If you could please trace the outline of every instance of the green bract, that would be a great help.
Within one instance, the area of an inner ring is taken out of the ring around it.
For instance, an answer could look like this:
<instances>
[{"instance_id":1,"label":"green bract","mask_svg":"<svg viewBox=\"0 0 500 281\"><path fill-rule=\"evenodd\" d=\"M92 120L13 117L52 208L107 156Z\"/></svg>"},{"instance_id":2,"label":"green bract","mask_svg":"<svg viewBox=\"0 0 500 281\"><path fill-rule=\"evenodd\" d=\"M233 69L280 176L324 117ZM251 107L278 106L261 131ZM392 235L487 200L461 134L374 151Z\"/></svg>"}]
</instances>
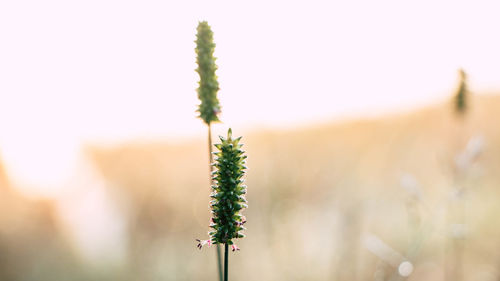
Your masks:
<instances>
[{"instance_id":1,"label":"green bract","mask_svg":"<svg viewBox=\"0 0 500 281\"><path fill-rule=\"evenodd\" d=\"M243 183L243 177L245 173L245 161L246 157L243 150L241 150L242 144L239 144L241 137L232 140L232 132L229 128L227 138L220 137L221 143L214 145L219 151L213 153L216 156L214 165L216 169L213 173L214 184L212 187L213 191L210 204L213 216L210 227L214 230L209 233L211 242L215 244L222 243L233 245L232 238L244 238L242 231L246 228L242 227L246 220L245 217L240 214L241 210L247 207L247 202L244 196L246 193L246 187Z\"/></svg>"},{"instance_id":2,"label":"green bract","mask_svg":"<svg viewBox=\"0 0 500 281\"><path fill-rule=\"evenodd\" d=\"M219 84L215 72L217 68L213 54L214 52L215 44L213 41L213 33L210 27L206 21L204 21L199 23L197 29L196 50L198 67L196 70L200 77L199 86L197 90L198 97L201 101L198 111L200 115L198 116L207 124L219 121L217 115L220 111L220 106L217 97L217 93L219 89Z\"/></svg>"}]
</instances>

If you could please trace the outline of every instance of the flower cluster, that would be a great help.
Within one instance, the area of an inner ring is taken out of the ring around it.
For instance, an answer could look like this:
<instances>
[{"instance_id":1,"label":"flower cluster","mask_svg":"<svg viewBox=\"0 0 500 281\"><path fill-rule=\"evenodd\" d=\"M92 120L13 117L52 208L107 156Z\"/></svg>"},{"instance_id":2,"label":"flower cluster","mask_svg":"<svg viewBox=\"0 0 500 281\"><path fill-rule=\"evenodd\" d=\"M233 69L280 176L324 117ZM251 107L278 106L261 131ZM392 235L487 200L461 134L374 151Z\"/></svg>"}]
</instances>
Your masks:
<instances>
[{"instance_id":1,"label":"flower cluster","mask_svg":"<svg viewBox=\"0 0 500 281\"><path fill-rule=\"evenodd\" d=\"M211 196L210 206L212 211L212 217L210 225L212 229L209 233L210 239L203 241L197 240L199 249L206 244L230 244L233 251L240 249L231 240L245 237L243 233L246 218L239 212L248 206L245 197L247 188L243 183L243 177L245 173L245 162L246 156L241 148L243 146L239 142L241 137L233 139L231 129L229 129L227 138L220 137L221 143L214 146L219 150L213 154L216 156L214 165L216 169L213 173L214 186L212 186L213 192Z\"/></svg>"},{"instance_id":2,"label":"flower cluster","mask_svg":"<svg viewBox=\"0 0 500 281\"><path fill-rule=\"evenodd\" d=\"M200 115L198 116L207 124L219 121L217 116L220 111L220 106L217 97L217 92L219 89L219 84L215 72L217 68L213 54L215 48L215 44L213 41L213 33L210 27L206 21L204 21L199 23L197 29L196 50L198 67L196 70L200 77L199 86L197 90L198 97L201 101L198 111Z\"/></svg>"}]
</instances>

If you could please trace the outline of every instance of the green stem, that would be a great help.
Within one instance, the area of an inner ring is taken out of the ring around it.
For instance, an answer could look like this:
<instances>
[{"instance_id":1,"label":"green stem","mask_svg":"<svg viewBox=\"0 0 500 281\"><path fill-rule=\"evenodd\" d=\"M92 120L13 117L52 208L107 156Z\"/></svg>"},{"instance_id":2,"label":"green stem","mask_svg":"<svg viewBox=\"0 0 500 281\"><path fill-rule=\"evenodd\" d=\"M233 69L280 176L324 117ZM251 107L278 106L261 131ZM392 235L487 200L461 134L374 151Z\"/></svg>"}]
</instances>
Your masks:
<instances>
[{"instance_id":1,"label":"green stem","mask_svg":"<svg viewBox=\"0 0 500 281\"><path fill-rule=\"evenodd\" d=\"M225 246L224 253L224 281L228 281L228 244L226 243L223 245Z\"/></svg>"},{"instance_id":2,"label":"green stem","mask_svg":"<svg viewBox=\"0 0 500 281\"><path fill-rule=\"evenodd\" d=\"M208 148L209 154L209 176L210 186L214 185L213 184L213 181L212 176L213 168L212 164L213 162L212 143L211 124L208 124L208 142L209 150ZM223 281L222 270L221 250L219 244L216 244L216 250L217 262L219 281Z\"/></svg>"},{"instance_id":3,"label":"green stem","mask_svg":"<svg viewBox=\"0 0 500 281\"><path fill-rule=\"evenodd\" d=\"M218 266L218 270L219 280L222 281L223 281L222 272L222 267L221 252L220 245L218 244L216 244L217 260Z\"/></svg>"}]
</instances>

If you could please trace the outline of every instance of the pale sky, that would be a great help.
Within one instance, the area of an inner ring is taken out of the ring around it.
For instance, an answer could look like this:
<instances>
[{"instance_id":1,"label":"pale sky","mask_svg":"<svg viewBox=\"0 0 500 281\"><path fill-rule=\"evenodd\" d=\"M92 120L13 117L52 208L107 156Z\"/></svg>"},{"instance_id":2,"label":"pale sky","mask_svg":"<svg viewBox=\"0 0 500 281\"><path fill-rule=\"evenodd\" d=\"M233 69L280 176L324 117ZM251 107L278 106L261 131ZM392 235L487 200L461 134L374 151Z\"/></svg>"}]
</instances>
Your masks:
<instances>
[{"instance_id":1,"label":"pale sky","mask_svg":"<svg viewBox=\"0 0 500 281\"><path fill-rule=\"evenodd\" d=\"M207 20L215 33L216 51L224 126L250 128L303 125L319 121L356 117L405 110L446 99L457 84L457 69L463 67L469 75L470 86L475 92L500 90L500 22L498 1L271 1L126 1L122 0L44 1L2 0L0 6L0 150L9 171L20 184L61 183L61 175L69 175L74 168L80 146L87 142L117 143L130 140L202 135L206 130L194 112L197 108L194 42L198 20Z\"/></svg>"}]
</instances>

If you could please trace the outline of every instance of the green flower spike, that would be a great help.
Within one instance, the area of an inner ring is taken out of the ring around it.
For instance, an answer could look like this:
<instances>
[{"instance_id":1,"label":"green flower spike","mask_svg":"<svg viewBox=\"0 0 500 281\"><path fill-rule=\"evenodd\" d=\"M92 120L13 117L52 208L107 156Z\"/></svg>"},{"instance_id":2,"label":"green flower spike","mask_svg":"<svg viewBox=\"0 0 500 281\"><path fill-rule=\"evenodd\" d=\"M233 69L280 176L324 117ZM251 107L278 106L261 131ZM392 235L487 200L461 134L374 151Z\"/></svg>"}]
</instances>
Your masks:
<instances>
[{"instance_id":1,"label":"green flower spike","mask_svg":"<svg viewBox=\"0 0 500 281\"><path fill-rule=\"evenodd\" d=\"M246 169L245 164L245 160L247 157L241 149L242 144L239 144L241 137L232 140L232 132L229 128L227 138L220 137L221 143L214 146L219 150L213 154L216 156L213 166L217 169L213 172L214 185L212 187L213 191L210 204L213 215L210 226L213 230L209 232L210 239L203 241L198 240L200 249L204 244L224 244L231 245L232 251L240 250L231 240L245 237L243 233L246 218L239 213L248 206L245 197L247 188L243 183L243 177Z\"/></svg>"},{"instance_id":2,"label":"green flower spike","mask_svg":"<svg viewBox=\"0 0 500 281\"><path fill-rule=\"evenodd\" d=\"M218 122L219 120L217 115L221 112L220 107L217 97L217 93L219 89L219 84L215 72L217 68L215 61L216 60L213 55L215 47L215 43L213 41L213 33L210 27L206 21L204 21L199 23L197 29L196 50L198 67L196 70L200 77L199 86L197 90L198 97L201 101L198 111L200 115L199 116L206 124L210 124L212 122Z\"/></svg>"}]
</instances>

